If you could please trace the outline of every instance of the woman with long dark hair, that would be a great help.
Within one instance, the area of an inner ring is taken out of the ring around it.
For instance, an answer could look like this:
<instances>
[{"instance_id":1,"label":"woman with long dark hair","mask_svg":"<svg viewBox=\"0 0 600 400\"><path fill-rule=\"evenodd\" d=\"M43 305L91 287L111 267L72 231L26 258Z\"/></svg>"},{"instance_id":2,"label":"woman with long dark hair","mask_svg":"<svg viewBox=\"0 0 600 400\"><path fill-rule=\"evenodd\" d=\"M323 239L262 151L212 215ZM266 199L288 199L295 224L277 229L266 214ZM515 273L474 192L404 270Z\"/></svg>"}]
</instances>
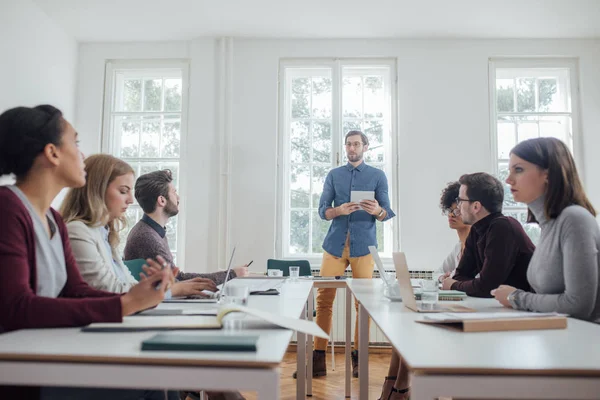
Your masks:
<instances>
[{"instance_id":1,"label":"woman with long dark hair","mask_svg":"<svg viewBox=\"0 0 600 400\"><path fill-rule=\"evenodd\" d=\"M555 312L567 314L573 317L598 323L600 319L600 229L595 218L596 212L585 193L573 158L567 146L560 140L553 138L537 138L522 142L512 149L510 156L509 173L506 182L510 185L515 201L526 203L528 207L528 221L538 223L541 229L541 237L529 265L527 278L535 293L530 293L507 286L501 286L491 292L499 302L508 307L539 312Z\"/></svg>"}]
</instances>

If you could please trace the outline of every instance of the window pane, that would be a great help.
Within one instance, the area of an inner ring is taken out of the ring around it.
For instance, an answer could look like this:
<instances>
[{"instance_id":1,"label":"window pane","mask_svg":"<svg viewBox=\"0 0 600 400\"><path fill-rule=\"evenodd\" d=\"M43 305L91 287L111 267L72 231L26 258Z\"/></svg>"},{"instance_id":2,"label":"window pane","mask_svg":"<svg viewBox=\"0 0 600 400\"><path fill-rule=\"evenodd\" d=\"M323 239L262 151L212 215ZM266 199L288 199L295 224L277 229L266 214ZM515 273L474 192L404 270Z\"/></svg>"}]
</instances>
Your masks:
<instances>
[{"instance_id":1,"label":"window pane","mask_svg":"<svg viewBox=\"0 0 600 400\"><path fill-rule=\"evenodd\" d=\"M114 133L117 138L117 143L120 143L120 147L115 151L119 157L126 158L139 157L140 126L140 120L136 117L124 116L122 117L115 117L114 129Z\"/></svg>"},{"instance_id":2,"label":"window pane","mask_svg":"<svg viewBox=\"0 0 600 400\"><path fill-rule=\"evenodd\" d=\"M164 111L181 111L182 107L182 79L165 79L164 83L165 85L165 98Z\"/></svg>"},{"instance_id":3,"label":"window pane","mask_svg":"<svg viewBox=\"0 0 600 400\"><path fill-rule=\"evenodd\" d=\"M515 124L511 118L507 118L501 117L498 121L497 127L498 143L498 159L508 159L511 149L516 145Z\"/></svg>"},{"instance_id":4,"label":"window pane","mask_svg":"<svg viewBox=\"0 0 600 400\"><path fill-rule=\"evenodd\" d=\"M153 79L149 80L144 80L144 111L161 111L162 91L162 79Z\"/></svg>"},{"instance_id":5,"label":"window pane","mask_svg":"<svg viewBox=\"0 0 600 400\"><path fill-rule=\"evenodd\" d=\"M175 116L165 116L163 124L162 140L161 147L161 151L162 157L180 157L180 147L181 125L181 121L179 117Z\"/></svg>"},{"instance_id":6,"label":"window pane","mask_svg":"<svg viewBox=\"0 0 600 400\"><path fill-rule=\"evenodd\" d=\"M325 221L319 216L318 211L314 210L312 213L312 253L323 253L322 245L326 235L332 221Z\"/></svg>"},{"instance_id":7,"label":"window pane","mask_svg":"<svg viewBox=\"0 0 600 400\"><path fill-rule=\"evenodd\" d=\"M386 250L384 236L384 226L383 222L376 220L376 238L378 246L378 251L385 254Z\"/></svg>"},{"instance_id":8,"label":"window pane","mask_svg":"<svg viewBox=\"0 0 600 400\"><path fill-rule=\"evenodd\" d=\"M541 137L553 137L563 141L571 148L572 146L572 136L571 117L553 117L539 117L539 131Z\"/></svg>"},{"instance_id":9,"label":"window pane","mask_svg":"<svg viewBox=\"0 0 600 400\"><path fill-rule=\"evenodd\" d=\"M170 250L172 251L176 251L177 249L177 222L178 218L176 215L175 217L169 218L169 219L166 226L167 230L166 231L166 235Z\"/></svg>"},{"instance_id":10,"label":"window pane","mask_svg":"<svg viewBox=\"0 0 600 400\"><path fill-rule=\"evenodd\" d=\"M309 211L291 211L290 216L290 237L289 254L304 254L308 252L309 242Z\"/></svg>"},{"instance_id":11,"label":"window pane","mask_svg":"<svg viewBox=\"0 0 600 400\"><path fill-rule=\"evenodd\" d=\"M123 97L123 111L141 111L141 80L126 79L124 80Z\"/></svg>"},{"instance_id":12,"label":"window pane","mask_svg":"<svg viewBox=\"0 0 600 400\"><path fill-rule=\"evenodd\" d=\"M312 166L312 203L311 208L318 208L320 199L323 189L324 182L327 175L331 168L330 166Z\"/></svg>"},{"instance_id":13,"label":"window pane","mask_svg":"<svg viewBox=\"0 0 600 400\"><path fill-rule=\"evenodd\" d=\"M517 112L526 112L535 111L535 78L517 78Z\"/></svg>"},{"instance_id":14,"label":"window pane","mask_svg":"<svg viewBox=\"0 0 600 400\"><path fill-rule=\"evenodd\" d=\"M368 137L369 141L369 146L368 151L364 154L364 158L366 162L383 162L384 158L385 150L383 144L383 130L382 121L365 121L365 129L364 134Z\"/></svg>"},{"instance_id":15,"label":"window pane","mask_svg":"<svg viewBox=\"0 0 600 400\"><path fill-rule=\"evenodd\" d=\"M521 204L514 201L514 199L510 190L510 186L506 182L508 175L508 163L500 163L499 168L498 179L501 181L504 187L504 198L503 207L511 207L520 206Z\"/></svg>"},{"instance_id":16,"label":"window pane","mask_svg":"<svg viewBox=\"0 0 600 400\"><path fill-rule=\"evenodd\" d=\"M322 77L324 78L312 78L312 118L325 119L331 118L332 100L332 82L330 78Z\"/></svg>"},{"instance_id":17,"label":"window pane","mask_svg":"<svg viewBox=\"0 0 600 400\"><path fill-rule=\"evenodd\" d=\"M290 206L293 208L307 208L311 205L309 203L310 181L309 170L308 166L302 165L292 165L291 168L290 185L291 197Z\"/></svg>"},{"instance_id":18,"label":"window pane","mask_svg":"<svg viewBox=\"0 0 600 400\"><path fill-rule=\"evenodd\" d=\"M362 87L362 77L351 76L353 77L343 77L342 97L343 117L362 117L363 92Z\"/></svg>"},{"instance_id":19,"label":"window pane","mask_svg":"<svg viewBox=\"0 0 600 400\"><path fill-rule=\"evenodd\" d=\"M521 142L525 140L539 137L538 125L535 119L528 119L530 118L519 121L517 125L518 141Z\"/></svg>"},{"instance_id":20,"label":"window pane","mask_svg":"<svg viewBox=\"0 0 600 400\"><path fill-rule=\"evenodd\" d=\"M319 162L330 163L331 161L332 146L331 129L331 123L327 122L313 122L313 140L312 144L313 150L313 162Z\"/></svg>"},{"instance_id":21,"label":"window pane","mask_svg":"<svg viewBox=\"0 0 600 400\"><path fill-rule=\"evenodd\" d=\"M310 117L310 108L309 104L310 96L310 78L297 78L292 80L292 108L291 112L292 118L306 118Z\"/></svg>"},{"instance_id":22,"label":"window pane","mask_svg":"<svg viewBox=\"0 0 600 400\"><path fill-rule=\"evenodd\" d=\"M343 123L342 133L343 137L350 131L356 130L361 131L362 131L361 121L344 120Z\"/></svg>"},{"instance_id":23,"label":"window pane","mask_svg":"<svg viewBox=\"0 0 600 400\"><path fill-rule=\"evenodd\" d=\"M385 113L389 106L389 102L386 101L384 90L383 77L381 76L364 76L364 118L383 118Z\"/></svg>"},{"instance_id":24,"label":"window pane","mask_svg":"<svg viewBox=\"0 0 600 400\"><path fill-rule=\"evenodd\" d=\"M559 97L557 91L558 87L556 79L547 78L543 79L538 79L538 93L539 111L566 111L564 107L560 104Z\"/></svg>"},{"instance_id":25,"label":"window pane","mask_svg":"<svg viewBox=\"0 0 600 400\"><path fill-rule=\"evenodd\" d=\"M140 163L140 169L139 176L143 175L150 172L156 171L160 169L160 166L158 162L142 162L144 163Z\"/></svg>"},{"instance_id":26,"label":"window pane","mask_svg":"<svg viewBox=\"0 0 600 400\"><path fill-rule=\"evenodd\" d=\"M295 163L300 162L309 162L310 158L310 121L296 121L291 123L291 130L290 134L291 140L291 161Z\"/></svg>"},{"instance_id":27,"label":"window pane","mask_svg":"<svg viewBox=\"0 0 600 400\"><path fill-rule=\"evenodd\" d=\"M160 119L153 117L142 117L142 137L141 142L140 157L148 158L149 157L159 157L159 148L160 126Z\"/></svg>"},{"instance_id":28,"label":"window pane","mask_svg":"<svg viewBox=\"0 0 600 400\"><path fill-rule=\"evenodd\" d=\"M497 107L497 111L502 112L514 112L514 79L497 79L496 82Z\"/></svg>"}]
</instances>

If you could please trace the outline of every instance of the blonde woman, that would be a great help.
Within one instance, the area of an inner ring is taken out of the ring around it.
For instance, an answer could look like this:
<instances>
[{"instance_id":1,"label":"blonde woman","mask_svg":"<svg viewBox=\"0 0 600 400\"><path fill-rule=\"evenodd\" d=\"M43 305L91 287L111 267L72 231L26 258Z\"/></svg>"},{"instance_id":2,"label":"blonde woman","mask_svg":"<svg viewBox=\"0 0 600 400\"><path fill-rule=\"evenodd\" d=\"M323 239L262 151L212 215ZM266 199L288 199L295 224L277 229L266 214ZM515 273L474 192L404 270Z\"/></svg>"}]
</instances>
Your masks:
<instances>
[{"instance_id":1,"label":"blonde woman","mask_svg":"<svg viewBox=\"0 0 600 400\"><path fill-rule=\"evenodd\" d=\"M124 264L118 250L119 240L119 233L125 226L125 212L133 202L134 172L130 165L115 157L105 154L89 156L84 162L87 179L84 186L70 190L61 206L61 213L67 224L71 245L81 273L85 281L93 287L115 293L126 293L137 283L137 277L133 276ZM184 296L201 294L202 290L217 291L213 281L202 278L195 278L182 282L176 282L172 287L171 296Z\"/></svg>"}]
</instances>

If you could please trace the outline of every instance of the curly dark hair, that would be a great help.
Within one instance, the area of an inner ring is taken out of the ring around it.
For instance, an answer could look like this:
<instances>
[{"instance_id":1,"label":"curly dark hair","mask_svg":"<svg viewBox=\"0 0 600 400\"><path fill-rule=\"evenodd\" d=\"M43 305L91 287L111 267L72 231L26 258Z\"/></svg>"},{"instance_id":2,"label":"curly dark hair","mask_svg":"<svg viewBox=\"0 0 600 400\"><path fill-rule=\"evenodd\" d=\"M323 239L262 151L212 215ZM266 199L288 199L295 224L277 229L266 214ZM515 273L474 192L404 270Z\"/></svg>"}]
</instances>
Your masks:
<instances>
[{"instance_id":1,"label":"curly dark hair","mask_svg":"<svg viewBox=\"0 0 600 400\"><path fill-rule=\"evenodd\" d=\"M441 194L440 201L439 205L443 212L449 211L451 208L453 203L455 203L456 199L459 195L460 184L457 180L453 182L449 182L443 190Z\"/></svg>"}]
</instances>

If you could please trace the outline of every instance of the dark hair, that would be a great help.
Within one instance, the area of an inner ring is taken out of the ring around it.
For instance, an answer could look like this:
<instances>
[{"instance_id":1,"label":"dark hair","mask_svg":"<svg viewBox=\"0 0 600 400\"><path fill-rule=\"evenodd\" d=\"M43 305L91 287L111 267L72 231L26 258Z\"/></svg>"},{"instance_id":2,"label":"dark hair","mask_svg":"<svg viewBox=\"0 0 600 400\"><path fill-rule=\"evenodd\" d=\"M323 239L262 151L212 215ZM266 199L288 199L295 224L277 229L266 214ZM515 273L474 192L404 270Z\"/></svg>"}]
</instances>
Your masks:
<instances>
[{"instance_id":1,"label":"dark hair","mask_svg":"<svg viewBox=\"0 0 600 400\"><path fill-rule=\"evenodd\" d=\"M571 153L566 144L555 138L549 138L545 137L526 140L520 143L512 149L511 153L524 160L531 163L548 172L548 184L546 185L544 210L547 218L552 219L557 218L564 209L571 205L578 205L587 209L592 215L596 216L596 212L586 195L579 177L575 163ZM537 222L530 210L528 216L528 222Z\"/></svg>"},{"instance_id":2,"label":"dark hair","mask_svg":"<svg viewBox=\"0 0 600 400\"><path fill-rule=\"evenodd\" d=\"M452 204L456 202L456 199L459 195L460 183L457 181L453 182L449 182L446 187L442 190L440 201L440 207L443 212L448 211L452 208Z\"/></svg>"},{"instance_id":3,"label":"dark hair","mask_svg":"<svg viewBox=\"0 0 600 400\"><path fill-rule=\"evenodd\" d=\"M486 173L480 172L481 173L466 174L460 177L459 184L467 186L467 195L470 200L479 201L489 213L501 212L504 198L504 189L502 184L498 179L491 175Z\"/></svg>"},{"instance_id":4,"label":"dark hair","mask_svg":"<svg viewBox=\"0 0 600 400\"><path fill-rule=\"evenodd\" d=\"M345 143L349 136L361 135L362 144L365 146L369 144L369 142L368 138L363 132L356 130L352 130L348 132L345 137Z\"/></svg>"},{"instance_id":5,"label":"dark hair","mask_svg":"<svg viewBox=\"0 0 600 400\"><path fill-rule=\"evenodd\" d=\"M143 211L147 214L154 212L156 208L156 203L159 196L164 196L168 201L169 185L173 180L171 171L167 169L165 170L155 171L140 176L136 181L134 191L136 199Z\"/></svg>"},{"instance_id":6,"label":"dark hair","mask_svg":"<svg viewBox=\"0 0 600 400\"><path fill-rule=\"evenodd\" d=\"M33 108L27 107L18 107L10 109L0 115L0 175L13 174L19 179L25 177L32 167L35 160L48 144L60 145L64 124L61 111L50 105L40 105Z\"/></svg>"}]
</instances>

